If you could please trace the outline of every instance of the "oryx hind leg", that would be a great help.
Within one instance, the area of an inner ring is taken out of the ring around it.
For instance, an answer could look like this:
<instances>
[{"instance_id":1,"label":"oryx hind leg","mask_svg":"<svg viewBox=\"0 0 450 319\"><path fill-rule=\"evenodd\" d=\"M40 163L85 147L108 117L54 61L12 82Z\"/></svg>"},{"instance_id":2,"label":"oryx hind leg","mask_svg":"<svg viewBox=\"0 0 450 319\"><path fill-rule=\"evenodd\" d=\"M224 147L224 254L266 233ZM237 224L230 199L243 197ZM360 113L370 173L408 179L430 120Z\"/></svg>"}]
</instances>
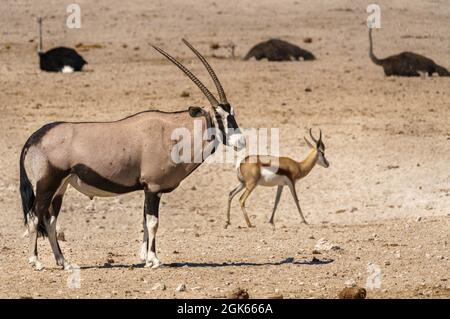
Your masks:
<instances>
[{"instance_id":1,"label":"oryx hind leg","mask_svg":"<svg viewBox=\"0 0 450 319\"><path fill-rule=\"evenodd\" d=\"M56 226L57 220L61 207L64 194L67 188L68 183L67 178L62 181L60 186L54 196L49 209L49 219L44 219L45 226L47 231L47 235L55 258L56 264L59 266L63 266L66 270L71 268L71 266L64 257L58 242L57 235Z\"/></svg>"},{"instance_id":2,"label":"oryx hind leg","mask_svg":"<svg viewBox=\"0 0 450 319\"><path fill-rule=\"evenodd\" d=\"M30 250L34 251L30 259L30 263L33 264L36 269L42 269L42 266L37 259L37 251L36 247L37 243L37 235L38 233L49 238L49 241L56 259L58 265L66 266L66 263L60 249L56 236L56 220L61 206L63 190L60 188L63 186L64 190L67 185L63 185L65 182L64 180L67 174L61 171L54 169L47 171L47 174L36 183L36 196L33 209L34 214L31 218L32 223L29 223L30 243Z\"/></svg>"}]
</instances>

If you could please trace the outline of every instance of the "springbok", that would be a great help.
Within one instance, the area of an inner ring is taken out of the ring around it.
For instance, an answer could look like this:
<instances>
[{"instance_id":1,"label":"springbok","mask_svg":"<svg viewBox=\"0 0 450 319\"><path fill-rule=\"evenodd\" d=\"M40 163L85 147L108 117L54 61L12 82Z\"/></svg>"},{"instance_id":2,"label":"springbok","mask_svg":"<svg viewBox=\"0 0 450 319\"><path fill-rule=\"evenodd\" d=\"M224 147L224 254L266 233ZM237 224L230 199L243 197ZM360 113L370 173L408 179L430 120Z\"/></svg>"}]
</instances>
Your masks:
<instances>
[{"instance_id":1,"label":"springbok","mask_svg":"<svg viewBox=\"0 0 450 319\"><path fill-rule=\"evenodd\" d=\"M282 192L284 185L288 186L296 204L299 213L303 223L307 224L300 207L298 197L296 192L295 183L309 174L313 167L317 164L326 168L329 167L329 163L325 157L325 146L322 140L322 132L320 129L320 135L318 140L315 139L310 128L309 132L314 145L305 137L304 138L311 150L304 160L299 162L287 157L279 157L264 155L250 155L245 157L237 166L237 177L240 182L229 194L227 210L227 220L225 226L226 229L230 224L230 212L232 199L245 188L245 191L239 199L240 204L246 223L248 227L253 227L248 217L245 205L247 199L251 193L258 185L271 187L278 186L273 210L269 222L274 226L274 217Z\"/></svg>"},{"instance_id":2,"label":"springbok","mask_svg":"<svg viewBox=\"0 0 450 319\"><path fill-rule=\"evenodd\" d=\"M155 238L158 226L159 206L161 195L172 191L206 159L195 161L193 157L181 163L174 162L171 156L172 150L177 141L172 140L171 134L175 129L183 128L193 132L195 121L200 121L203 132L210 128L218 130L210 138L197 142L192 141L195 135L191 133L190 154L203 154L210 155L220 143L231 146L237 151L245 147L245 138L237 124L233 107L229 104L222 86L213 70L204 57L183 38L184 43L193 51L203 64L212 78L218 92L220 103L214 96L190 71L174 58L160 48L152 46L160 53L174 64L196 84L209 101L210 107L189 107L188 111L166 112L150 110L141 112L117 121L107 122L58 122L47 124L30 136L23 147L20 157L20 190L25 224L28 228L30 239L30 255L29 262L37 271L43 268L38 259L37 246L38 235L47 236L56 260L56 264L70 269L70 265L64 258L57 240L56 225L64 194L69 184L92 199L95 196L115 196L143 189L145 194L143 223L144 233L140 256L146 267L157 268L160 264L156 254Z\"/></svg>"}]
</instances>

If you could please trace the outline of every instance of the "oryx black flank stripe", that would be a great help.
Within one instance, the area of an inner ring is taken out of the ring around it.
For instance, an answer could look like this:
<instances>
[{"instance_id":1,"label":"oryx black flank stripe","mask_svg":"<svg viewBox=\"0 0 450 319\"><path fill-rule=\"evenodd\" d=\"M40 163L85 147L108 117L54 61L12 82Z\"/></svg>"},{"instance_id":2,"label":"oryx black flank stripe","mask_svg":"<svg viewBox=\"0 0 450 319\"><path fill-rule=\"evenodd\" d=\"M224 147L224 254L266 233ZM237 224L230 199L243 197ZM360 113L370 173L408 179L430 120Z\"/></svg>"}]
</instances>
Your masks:
<instances>
[{"instance_id":1,"label":"oryx black flank stripe","mask_svg":"<svg viewBox=\"0 0 450 319\"><path fill-rule=\"evenodd\" d=\"M83 164L76 164L71 168L71 173L76 175L80 180L88 185L96 188L100 190L116 194L122 194L138 190L143 190L144 186L137 179L134 185L129 186L116 183L102 176L95 171L89 167Z\"/></svg>"}]
</instances>

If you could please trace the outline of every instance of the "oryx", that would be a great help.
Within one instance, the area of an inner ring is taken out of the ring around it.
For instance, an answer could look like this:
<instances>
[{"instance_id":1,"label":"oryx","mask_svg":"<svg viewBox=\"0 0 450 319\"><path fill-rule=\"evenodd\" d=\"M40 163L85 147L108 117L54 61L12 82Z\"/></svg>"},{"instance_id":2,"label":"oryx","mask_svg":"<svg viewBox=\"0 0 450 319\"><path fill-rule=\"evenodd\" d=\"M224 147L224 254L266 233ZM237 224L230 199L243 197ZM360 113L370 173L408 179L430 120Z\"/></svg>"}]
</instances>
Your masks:
<instances>
[{"instance_id":1,"label":"oryx","mask_svg":"<svg viewBox=\"0 0 450 319\"><path fill-rule=\"evenodd\" d=\"M171 155L172 148L178 142L171 139L171 133L178 128L193 130L195 121L201 121L203 131L210 127L217 128L218 132L211 138L198 143L193 142L191 155L215 147L220 143L231 146L237 151L245 147L245 139L234 117L234 109L228 102L224 91L215 73L203 56L185 40L182 40L202 62L212 78L218 91L219 101L192 73L179 62L158 47L152 46L178 67L199 87L210 103L209 107L191 107L187 110L175 112L144 111L117 121L107 122L56 122L45 125L30 136L23 147L20 157L20 189L25 223L30 237L30 256L29 261L37 270L42 268L37 252L37 234L48 236L57 264L70 269L70 265L64 258L56 238L56 223L66 189L69 184L82 193L92 198L96 196L115 196L143 189L145 194L144 211L144 235L141 253L141 257L147 267L157 268L160 263L156 255L155 237L158 226L159 203L162 194L173 191L181 182L202 163L191 160L179 163L172 160Z\"/></svg>"}]
</instances>

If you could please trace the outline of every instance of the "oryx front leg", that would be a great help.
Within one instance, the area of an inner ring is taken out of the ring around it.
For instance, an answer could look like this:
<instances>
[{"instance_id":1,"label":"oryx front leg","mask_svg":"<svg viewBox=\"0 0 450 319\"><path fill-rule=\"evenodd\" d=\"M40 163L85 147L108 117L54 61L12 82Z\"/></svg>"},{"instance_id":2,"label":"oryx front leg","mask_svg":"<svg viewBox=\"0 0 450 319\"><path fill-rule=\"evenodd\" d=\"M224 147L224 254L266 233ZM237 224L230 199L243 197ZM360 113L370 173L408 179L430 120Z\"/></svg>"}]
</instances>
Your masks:
<instances>
[{"instance_id":1,"label":"oryx front leg","mask_svg":"<svg viewBox=\"0 0 450 319\"><path fill-rule=\"evenodd\" d=\"M58 242L57 237L56 225L58 216L62 201L62 195L57 195L53 200L51 205L49 209L50 215L50 219L44 219L44 223L46 228L48 238L55 258L56 263L58 266L62 266L65 270L69 270L73 267L68 263L64 257Z\"/></svg>"},{"instance_id":2,"label":"oryx front leg","mask_svg":"<svg viewBox=\"0 0 450 319\"><path fill-rule=\"evenodd\" d=\"M288 183L289 188L296 204L297 208L303 223L308 224L305 219L303 215L302 211L300 207L299 202L296 191L295 186L295 185L292 181Z\"/></svg>"},{"instance_id":3,"label":"oryx front leg","mask_svg":"<svg viewBox=\"0 0 450 319\"><path fill-rule=\"evenodd\" d=\"M160 199L161 193L154 193L146 192L145 195L144 214L145 218L144 233L144 243L147 247L147 255L145 261L145 267L158 268L160 264L156 254L156 233L158 228L159 208ZM147 241L145 241L146 233L147 230Z\"/></svg>"},{"instance_id":4,"label":"oryx front leg","mask_svg":"<svg viewBox=\"0 0 450 319\"><path fill-rule=\"evenodd\" d=\"M277 191L274 206L272 214L270 218L269 223L273 225L274 227L274 216L278 206L281 196L283 188L284 185L280 185L277 187Z\"/></svg>"}]
</instances>

